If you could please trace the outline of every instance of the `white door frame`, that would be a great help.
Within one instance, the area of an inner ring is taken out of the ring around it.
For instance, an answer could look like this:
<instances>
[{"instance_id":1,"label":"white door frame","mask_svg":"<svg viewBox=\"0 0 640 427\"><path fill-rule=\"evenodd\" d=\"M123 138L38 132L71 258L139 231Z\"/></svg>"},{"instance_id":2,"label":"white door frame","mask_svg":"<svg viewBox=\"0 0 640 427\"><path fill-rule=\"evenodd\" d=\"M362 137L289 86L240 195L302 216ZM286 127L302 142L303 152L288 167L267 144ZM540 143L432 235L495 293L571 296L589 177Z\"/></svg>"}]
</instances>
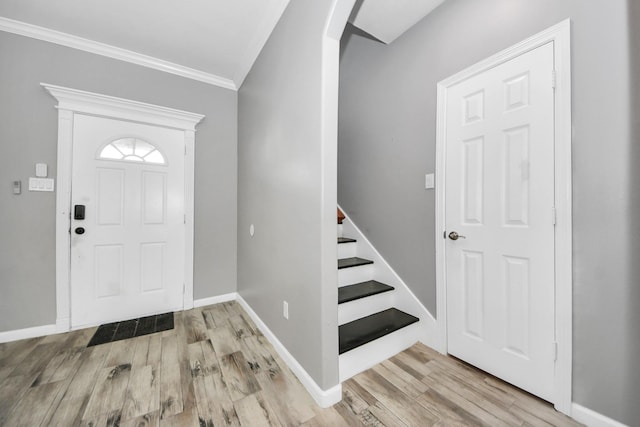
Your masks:
<instances>
[{"instance_id":1,"label":"white door frame","mask_svg":"<svg viewBox=\"0 0 640 427\"><path fill-rule=\"evenodd\" d=\"M183 305L185 310L193 308L193 254L194 232L194 161L195 127L205 117L202 115L168 108L89 92L41 83L45 90L57 100L58 118L57 171L56 212L56 332L67 332L71 327L70 281L71 219L72 162L73 127L74 115L79 114L115 119L177 129L184 132L185 150L185 260Z\"/></svg>"},{"instance_id":2,"label":"white door frame","mask_svg":"<svg viewBox=\"0 0 640 427\"><path fill-rule=\"evenodd\" d=\"M458 83L550 42L554 43L555 76L549 75L550 83L555 79L555 148L555 203L556 211L555 244L555 297L557 357L555 368L555 398L553 402L557 410L570 415L571 407L572 361L572 200L571 167L571 91L570 20L568 19L470 67L438 83L437 94L436 186L436 274L438 351L447 354L446 270L445 241L442 237L445 230L445 199L446 121L447 117L446 104L448 88Z\"/></svg>"}]
</instances>

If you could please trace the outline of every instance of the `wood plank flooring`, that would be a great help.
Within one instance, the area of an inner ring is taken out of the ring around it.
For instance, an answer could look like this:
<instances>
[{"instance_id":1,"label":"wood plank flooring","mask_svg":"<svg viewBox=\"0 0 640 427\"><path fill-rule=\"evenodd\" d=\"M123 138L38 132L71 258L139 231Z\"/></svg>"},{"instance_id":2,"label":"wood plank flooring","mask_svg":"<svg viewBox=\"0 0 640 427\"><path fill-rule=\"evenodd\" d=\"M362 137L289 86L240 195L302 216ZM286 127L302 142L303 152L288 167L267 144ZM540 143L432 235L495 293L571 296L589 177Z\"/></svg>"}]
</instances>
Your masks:
<instances>
[{"instance_id":1,"label":"wood plank flooring","mask_svg":"<svg viewBox=\"0 0 640 427\"><path fill-rule=\"evenodd\" d=\"M96 328L8 343L0 345L0 426L109 426L138 427L151 426L210 427L217 426L367 426L576 426L580 425L556 411L548 404L453 358L440 355L422 344L418 344L344 383L342 401L330 408L320 409L241 307L235 301L176 313L174 330L86 348Z\"/></svg>"}]
</instances>

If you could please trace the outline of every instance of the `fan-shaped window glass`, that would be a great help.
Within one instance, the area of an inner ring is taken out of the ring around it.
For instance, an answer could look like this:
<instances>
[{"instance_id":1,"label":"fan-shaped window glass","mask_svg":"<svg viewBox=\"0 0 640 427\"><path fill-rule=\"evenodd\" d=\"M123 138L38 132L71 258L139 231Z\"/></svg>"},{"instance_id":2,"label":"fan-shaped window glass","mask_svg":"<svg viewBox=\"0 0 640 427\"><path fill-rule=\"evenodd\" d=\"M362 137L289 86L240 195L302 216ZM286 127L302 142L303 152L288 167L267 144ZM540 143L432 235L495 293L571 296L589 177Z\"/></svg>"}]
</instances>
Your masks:
<instances>
[{"instance_id":1,"label":"fan-shaped window glass","mask_svg":"<svg viewBox=\"0 0 640 427\"><path fill-rule=\"evenodd\" d=\"M151 144L143 140L132 138L121 138L110 143L103 148L99 155L99 159L117 160L156 164L166 164L165 158L159 150Z\"/></svg>"}]
</instances>

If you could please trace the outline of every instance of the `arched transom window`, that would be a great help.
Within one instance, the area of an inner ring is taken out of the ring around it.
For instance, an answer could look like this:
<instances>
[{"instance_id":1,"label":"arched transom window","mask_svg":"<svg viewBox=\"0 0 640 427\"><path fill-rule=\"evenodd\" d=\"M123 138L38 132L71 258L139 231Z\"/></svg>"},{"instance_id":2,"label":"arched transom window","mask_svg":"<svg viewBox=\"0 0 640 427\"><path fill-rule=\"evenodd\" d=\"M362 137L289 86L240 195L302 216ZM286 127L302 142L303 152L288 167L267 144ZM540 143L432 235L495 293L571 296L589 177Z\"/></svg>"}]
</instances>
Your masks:
<instances>
[{"instance_id":1,"label":"arched transom window","mask_svg":"<svg viewBox=\"0 0 640 427\"><path fill-rule=\"evenodd\" d=\"M117 160L144 163L157 164L162 165L166 164L163 154L153 145L143 140L131 137L129 138L121 138L113 141L106 145L99 153L99 159L112 160Z\"/></svg>"}]
</instances>

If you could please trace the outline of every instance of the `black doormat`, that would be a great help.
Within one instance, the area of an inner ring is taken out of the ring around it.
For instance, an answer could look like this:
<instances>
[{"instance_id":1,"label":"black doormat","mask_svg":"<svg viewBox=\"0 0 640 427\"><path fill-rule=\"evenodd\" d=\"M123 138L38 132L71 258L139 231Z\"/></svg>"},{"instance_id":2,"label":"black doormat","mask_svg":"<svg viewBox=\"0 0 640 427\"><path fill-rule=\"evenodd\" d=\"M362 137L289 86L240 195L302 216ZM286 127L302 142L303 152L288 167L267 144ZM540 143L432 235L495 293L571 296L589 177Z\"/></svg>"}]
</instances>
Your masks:
<instances>
[{"instance_id":1,"label":"black doormat","mask_svg":"<svg viewBox=\"0 0 640 427\"><path fill-rule=\"evenodd\" d=\"M129 320L100 325L87 346L88 347L145 335L174 329L174 312L161 314Z\"/></svg>"}]
</instances>

